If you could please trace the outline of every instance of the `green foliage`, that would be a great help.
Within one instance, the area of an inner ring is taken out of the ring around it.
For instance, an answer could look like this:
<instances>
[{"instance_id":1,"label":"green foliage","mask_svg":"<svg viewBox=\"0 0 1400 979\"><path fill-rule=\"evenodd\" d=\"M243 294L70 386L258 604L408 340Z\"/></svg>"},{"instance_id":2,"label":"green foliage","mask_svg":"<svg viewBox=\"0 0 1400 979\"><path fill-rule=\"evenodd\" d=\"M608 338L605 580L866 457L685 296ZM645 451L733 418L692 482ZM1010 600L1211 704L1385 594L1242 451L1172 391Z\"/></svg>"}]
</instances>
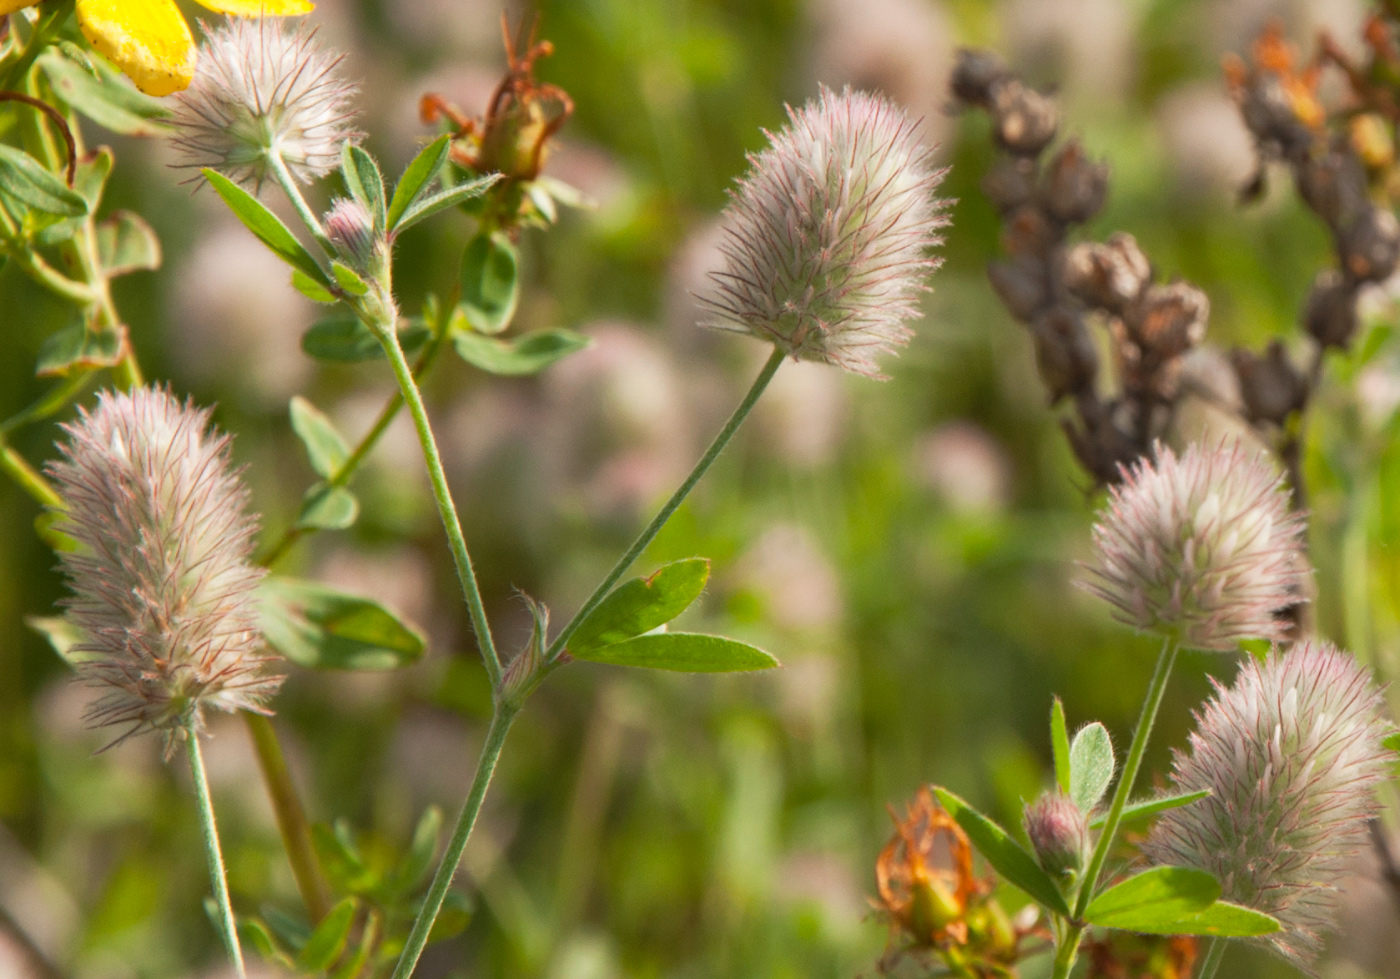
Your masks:
<instances>
[{"instance_id":1,"label":"green foliage","mask_svg":"<svg viewBox=\"0 0 1400 979\"><path fill-rule=\"evenodd\" d=\"M1069 909L1057 884L1039 865L1035 858L996 823L967 804L964 800L945 789L934 787L939 802L965 832L974 847L999 874L1049 910L1064 917L1069 917Z\"/></svg>"},{"instance_id":2,"label":"green foliage","mask_svg":"<svg viewBox=\"0 0 1400 979\"><path fill-rule=\"evenodd\" d=\"M337 474L348 458L350 449L329 418L302 396L296 396L291 399L290 410L291 427L303 444L312 467L323 479L331 479Z\"/></svg>"},{"instance_id":3,"label":"green foliage","mask_svg":"<svg viewBox=\"0 0 1400 979\"><path fill-rule=\"evenodd\" d=\"M205 178L241 222L276 255L312 281L324 285L329 284L324 272L314 258L277 217L249 193L216 171L207 168L202 171Z\"/></svg>"},{"instance_id":4,"label":"green foliage","mask_svg":"<svg viewBox=\"0 0 1400 979\"><path fill-rule=\"evenodd\" d=\"M387 225L384 182L376 161L360 146L347 142L343 148L341 173L350 194L363 205L375 221L376 228L384 229Z\"/></svg>"},{"instance_id":5,"label":"green foliage","mask_svg":"<svg viewBox=\"0 0 1400 979\"><path fill-rule=\"evenodd\" d=\"M589 652L647 633L668 623L692 604L702 592L709 577L710 563L706 558L690 558L667 564L646 578L634 578L617 587L575 630L566 650L576 657L587 659Z\"/></svg>"},{"instance_id":6,"label":"green foliage","mask_svg":"<svg viewBox=\"0 0 1400 979\"><path fill-rule=\"evenodd\" d=\"M462 359L487 373L505 376L523 376L537 373L561 359L591 345L589 338L569 330L561 328L531 332L508 340L464 331L456 333L453 338L454 347Z\"/></svg>"},{"instance_id":7,"label":"green foliage","mask_svg":"<svg viewBox=\"0 0 1400 979\"><path fill-rule=\"evenodd\" d=\"M322 584L279 576L268 576L260 587L262 625L269 644L293 663L310 669L385 670L411 665L423 656L427 643L420 632L371 599L343 593Z\"/></svg>"},{"instance_id":8,"label":"green foliage","mask_svg":"<svg viewBox=\"0 0 1400 979\"><path fill-rule=\"evenodd\" d=\"M1063 705L1059 697L1055 697L1052 705L1051 724L1052 757L1057 784L1061 792L1070 795L1072 787L1072 772L1070 747Z\"/></svg>"},{"instance_id":9,"label":"green foliage","mask_svg":"<svg viewBox=\"0 0 1400 979\"><path fill-rule=\"evenodd\" d=\"M476 235L469 243L462 256L460 276L461 295L460 305L472 330L482 334L493 335L506 329L514 314L519 294L519 260L515 246L501 233Z\"/></svg>"},{"instance_id":10,"label":"green foliage","mask_svg":"<svg viewBox=\"0 0 1400 979\"><path fill-rule=\"evenodd\" d=\"M0 194L8 207L21 213L27 208L51 214L69 217L79 217L88 213L89 205L82 195L66 185L29 154L17 148L0 144Z\"/></svg>"},{"instance_id":11,"label":"green foliage","mask_svg":"<svg viewBox=\"0 0 1400 979\"><path fill-rule=\"evenodd\" d=\"M1087 814L1094 809L1112 781L1115 768L1115 761L1110 736L1102 724L1094 721L1077 732L1069 750L1071 776L1069 795L1081 811Z\"/></svg>"},{"instance_id":12,"label":"green foliage","mask_svg":"<svg viewBox=\"0 0 1400 979\"><path fill-rule=\"evenodd\" d=\"M653 633L574 654L576 659L597 663L694 673L742 672L771 669L780 665L776 658L761 649L735 640L718 636L686 633Z\"/></svg>"},{"instance_id":13,"label":"green foliage","mask_svg":"<svg viewBox=\"0 0 1400 979\"><path fill-rule=\"evenodd\" d=\"M396 186L387 210L386 225L391 234L399 230L401 222L410 209L428 189L441 172L447 161L450 148L451 137L444 135L431 142L408 165Z\"/></svg>"},{"instance_id":14,"label":"green foliage","mask_svg":"<svg viewBox=\"0 0 1400 979\"><path fill-rule=\"evenodd\" d=\"M1091 924L1134 931L1164 934L1172 934L1171 928L1180 921L1203 912L1221 896L1220 883L1209 873L1188 868L1160 866L1139 873L1099 893L1088 906L1085 917Z\"/></svg>"}]
</instances>

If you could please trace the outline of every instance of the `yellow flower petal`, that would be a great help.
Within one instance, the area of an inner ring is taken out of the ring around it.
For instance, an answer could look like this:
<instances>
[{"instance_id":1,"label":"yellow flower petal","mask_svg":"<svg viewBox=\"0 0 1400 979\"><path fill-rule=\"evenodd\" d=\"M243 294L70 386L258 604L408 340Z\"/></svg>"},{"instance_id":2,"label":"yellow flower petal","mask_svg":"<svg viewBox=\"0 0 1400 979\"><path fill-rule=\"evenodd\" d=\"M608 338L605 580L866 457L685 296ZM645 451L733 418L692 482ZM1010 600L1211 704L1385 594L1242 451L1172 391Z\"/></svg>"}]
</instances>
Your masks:
<instances>
[{"instance_id":1,"label":"yellow flower petal","mask_svg":"<svg viewBox=\"0 0 1400 979\"><path fill-rule=\"evenodd\" d=\"M172 0L77 0L77 14L82 32L95 49L110 59L146 94L164 96L186 88L193 78L196 64L196 51L188 25Z\"/></svg>"},{"instance_id":2,"label":"yellow flower petal","mask_svg":"<svg viewBox=\"0 0 1400 979\"><path fill-rule=\"evenodd\" d=\"M40 0L0 0L0 15L6 15L36 4Z\"/></svg>"},{"instance_id":3,"label":"yellow flower petal","mask_svg":"<svg viewBox=\"0 0 1400 979\"><path fill-rule=\"evenodd\" d=\"M277 16L297 16L309 13L315 8L309 0L196 0L203 6L214 11L231 15L250 17Z\"/></svg>"}]
</instances>

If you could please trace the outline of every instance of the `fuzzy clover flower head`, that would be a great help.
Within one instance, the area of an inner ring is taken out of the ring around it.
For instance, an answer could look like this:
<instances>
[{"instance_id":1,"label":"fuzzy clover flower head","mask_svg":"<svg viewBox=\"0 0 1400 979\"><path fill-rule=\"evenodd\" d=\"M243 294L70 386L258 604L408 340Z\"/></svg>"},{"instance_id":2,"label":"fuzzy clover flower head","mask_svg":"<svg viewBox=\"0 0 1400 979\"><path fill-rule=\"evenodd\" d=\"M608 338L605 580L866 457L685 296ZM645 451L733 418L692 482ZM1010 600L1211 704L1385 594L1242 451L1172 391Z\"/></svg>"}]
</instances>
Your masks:
<instances>
[{"instance_id":1,"label":"fuzzy clover flower head","mask_svg":"<svg viewBox=\"0 0 1400 979\"><path fill-rule=\"evenodd\" d=\"M270 21L233 20L207 34L194 82L176 98L173 122L183 167L215 169L237 182L260 186L280 159L295 180L308 184L339 166L344 143L360 141L351 101L358 89L340 75L344 55L321 48L311 28L286 29Z\"/></svg>"},{"instance_id":2,"label":"fuzzy clover flower head","mask_svg":"<svg viewBox=\"0 0 1400 979\"><path fill-rule=\"evenodd\" d=\"M1368 823L1379 811L1374 789L1387 775L1393 756L1381 742L1391 730L1381 693L1352 656L1326 643L1306 641L1281 654L1276 647L1264 664L1248 657L1230 688L1217 684L1215 696L1197 716L1197 730L1190 736L1189 752L1177 752L1172 781L1179 792L1212 790L1208 798L1162 815L1142 849L1153 862L1202 868L1220 879L1224 898L1275 916L1283 930L1258 940L1306 969L1319 950L1324 933L1331 927L1339 900L1338 885L1351 858L1368 844Z\"/></svg>"},{"instance_id":3,"label":"fuzzy clover flower head","mask_svg":"<svg viewBox=\"0 0 1400 979\"><path fill-rule=\"evenodd\" d=\"M1124 482L1114 487L1093 531L1095 557L1083 586L1112 604L1120 621L1142 630L1174 635L1190 648L1229 650L1247 638L1282 638L1284 626L1276 614L1302 600L1307 566L1303 553L1304 515L1291 511L1283 477L1262 459L1234 441L1213 446L1193 444L1179 457L1159 443L1153 460L1141 459L1124 471Z\"/></svg>"},{"instance_id":4,"label":"fuzzy clover flower head","mask_svg":"<svg viewBox=\"0 0 1400 979\"><path fill-rule=\"evenodd\" d=\"M173 0L76 0L76 14L82 34L96 50L109 59L146 94L164 96L186 88L195 76L197 60L194 41L187 22ZM196 0L203 6L215 12L244 17L297 16L311 12L314 5L307 0ZM7 14L37 4L40 0L0 0L0 14Z\"/></svg>"},{"instance_id":5,"label":"fuzzy clover flower head","mask_svg":"<svg viewBox=\"0 0 1400 979\"><path fill-rule=\"evenodd\" d=\"M119 740L148 729L165 734L168 750L187 723L199 728L205 708L260 711L282 680L266 674L254 594L262 573L250 561L256 524L246 511L248 492L228 461L229 438L208 432L209 413L178 401L165 390L142 388L129 393L103 393L96 407L68 426L61 459L47 468L66 504L59 528L79 545L59 555L72 595L65 602L69 619L84 635L74 651L81 679L106 691L88 710L89 726L126 725Z\"/></svg>"},{"instance_id":6,"label":"fuzzy clover flower head","mask_svg":"<svg viewBox=\"0 0 1400 979\"><path fill-rule=\"evenodd\" d=\"M892 101L848 89L839 94L823 87L820 97L798 110L789 109L790 125L769 137L771 146L750 158L750 168L731 197L721 249L725 267L714 275L715 292L705 299L714 327L749 334L774 344L794 358L829 363L861 375L881 377L875 358L905 345L912 334L906 324L920 314L918 301L928 275L939 263L928 251L942 241L937 230L947 223L943 203L933 195L945 171L933 168L929 151L915 138L914 125Z\"/></svg>"}]
</instances>

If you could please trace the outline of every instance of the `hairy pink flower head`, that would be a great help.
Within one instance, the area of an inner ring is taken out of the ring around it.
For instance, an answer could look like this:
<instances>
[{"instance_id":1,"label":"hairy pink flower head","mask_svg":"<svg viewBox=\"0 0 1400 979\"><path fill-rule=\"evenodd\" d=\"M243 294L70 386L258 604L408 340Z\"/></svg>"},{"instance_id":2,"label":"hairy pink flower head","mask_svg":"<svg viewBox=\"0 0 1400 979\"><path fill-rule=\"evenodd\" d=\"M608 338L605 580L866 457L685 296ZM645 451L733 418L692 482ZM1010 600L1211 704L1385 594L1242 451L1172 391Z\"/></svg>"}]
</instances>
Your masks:
<instances>
[{"instance_id":1,"label":"hairy pink flower head","mask_svg":"<svg viewBox=\"0 0 1400 979\"><path fill-rule=\"evenodd\" d=\"M84 634L75 649L81 679L107 691L87 712L90 726L129 725L118 741L145 729L163 732L169 748L185 723L201 724L203 708L261 711L282 680L263 673L262 638L253 594L262 573L249 562L256 523L245 511L248 492L228 462L229 438L208 433L209 412L181 403L165 390L142 388L129 393L102 393L97 406L66 427L64 458L47 467L66 503L59 529L77 542L77 549L59 554L73 595L65 601L70 620Z\"/></svg>"},{"instance_id":2,"label":"hairy pink flower head","mask_svg":"<svg viewBox=\"0 0 1400 979\"><path fill-rule=\"evenodd\" d=\"M715 274L716 294L706 299L715 326L770 341L792 357L832 364L862 375L880 377L875 357L905 345L912 334L905 324L920 314L918 300L929 272L939 266L928 250L942 241L936 230L947 223L943 202L933 197L945 171L933 168L928 150L916 139L913 123L888 99L847 89L839 95L824 87L819 97L799 110L789 109L790 125L769 137L771 146L754 156L729 205L723 243L724 269Z\"/></svg>"},{"instance_id":3,"label":"hairy pink flower head","mask_svg":"<svg viewBox=\"0 0 1400 979\"><path fill-rule=\"evenodd\" d=\"M1062 792L1045 792L1033 803L1025 807L1023 823L1038 861L1046 871L1057 878L1076 873L1083 867L1089 847L1088 820L1071 798Z\"/></svg>"},{"instance_id":4,"label":"hairy pink flower head","mask_svg":"<svg viewBox=\"0 0 1400 979\"><path fill-rule=\"evenodd\" d=\"M1382 696L1365 670L1348 654L1327 643L1305 641L1283 654L1276 648L1262 665L1249 656L1229 689L1217 683L1215 696L1198 715L1189 753L1176 752L1173 783L1182 793L1210 789L1210 797L1162 815L1142 849L1153 862L1202 868L1220 879L1224 898L1275 916L1284 929L1259 941L1306 968L1332 923L1339 900L1337 885L1350 859L1368 842L1368 821L1379 812L1374 789L1386 776L1394 756L1381 743L1391 729Z\"/></svg>"},{"instance_id":5,"label":"hairy pink flower head","mask_svg":"<svg viewBox=\"0 0 1400 979\"><path fill-rule=\"evenodd\" d=\"M358 90L339 75L344 55L322 49L315 39L315 29L285 27L275 20L231 18L223 25L206 33L193 83L174 99L175 146L182 152L184 166L215 169L235 181L260 186L270 172L274 155L280 158L295 179L307 183L334 170L340 163L342 147L348 141L358 142L362 135L355 128L351 100Z\"/></svg>"},{"instance_id":6,"label":"hairy pink flower head","mask_svg":"<svg viewBox=\"0 0 1400 979\"><path fill-rule=\"evenodd\" d=\"M1301 600L1307 565L1302 551L1305 516L1291 510L1283 479L1265 460L1245 450L1237 441L1210 447L1192 443L1180 457L1159 443L1155 460L1140 459L1126 471L1123 482L1110 490L1110 498L1093 531L1096 558L1084 586L1113 605L1120 620L1139 629L1177 635L1187 647L1228 651L1244 638L1282 638L1284 626L1275 614Z\"/></svg>"}]
</instances>

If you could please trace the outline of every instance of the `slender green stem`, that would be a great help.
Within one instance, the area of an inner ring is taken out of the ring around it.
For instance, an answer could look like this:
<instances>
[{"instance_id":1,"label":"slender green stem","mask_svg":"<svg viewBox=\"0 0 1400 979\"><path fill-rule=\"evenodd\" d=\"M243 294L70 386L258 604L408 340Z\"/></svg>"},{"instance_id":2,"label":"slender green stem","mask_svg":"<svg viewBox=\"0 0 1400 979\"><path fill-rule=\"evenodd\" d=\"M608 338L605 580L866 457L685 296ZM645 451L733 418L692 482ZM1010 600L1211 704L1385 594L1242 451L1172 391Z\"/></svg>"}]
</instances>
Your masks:
<instances>
[{"instance_id":1,"label":"slender green stem","mask_svg":"<svg viewBox=\"0 0 1400 979\"><path fill-rule=\"evenodd\" d=\"M319 922L330 908L330 897L323 879L313 845L310 826L288 769L282 748L272 723L267 717L244 711L243 717L253 743L273 807L275 817L288 857L296 884L313 922Z\"/></svg>"},{"instance_id":2,"label":"slender green stem","mask_svg":"<svg viewBox=\"0 0 1400 979\"><path fill-rule=\"evenodd\" d=\"M1228 944L1228 939L1216 937L1210 940L1206 955L1202 960L1196 975L1198 979L1214 979Z\"/></svg>"},{"instance_id":3,"label":"slender green stem","mask_svg":"<svg viewBox=\"0 0 1400 979\"><path fill-rule=\"evenodd\" d=\"M781 365L785 354L776 347L744 398L686 479L632 544L582 606L566 624L550 646L545 658L547 663L555 660L567 648L567 643L580 624L603 600L614 586L655 538L721 453L745 420Z\"/></svg>"},{"instance_id":4,"label":"slender green stem","mask_svg":"<svg viewBox=\"0 0 1400 979\"><path fill-rule=\"evenodd\" d=\"M1136 729L1099 838L1085 873L1074 910L1076 920L1082 919L1096 891L1100 874L1112 846L1122 815L1138 773L1172 669L1179 647L1178 640L1169 636L1164 642L1142 708L1138 725Z\"/></svg>"},{"instance_id":5,"label":"slender green stem","mask_svg":"<svg viewBox=\"0 0 1400 979\"><path fill-rule=\"evenodd\" d=\"M327 237L318 218L308 205L294 179L278 151L268 151L267 157L272 175L295 208L303 223L328 257L333 257L336 253L334 246Z\"/></svg>"},{"instance_id":6,"label":"slender green stem","mask_svg":"<svg viewBox=\"0 0 1400 979\"><path fill-rule=\"evenodd\" d=\"M449 542L475 634L493 691L499 693L502 667L494 642L467 546L424 403L412 371L405 358L392 324L374 330L388 357L404 400L414 421L429 474L433 492Z\"/></svg>"},{"instance_id":7,"label":"slender green stem","mask_svg":"<svg viewBox=\"0 0 1400 979\"><path fill-rule=\"evenodd\" d=\"M433 924L445 899L483 803L517 708L500 703L493 715L468 795L433 881L390 979L409 979L425 946Z\"/></svg>"},{"instance_id":8,"label":"slender green stem","mask_svg":"<svg viewBox=\"0 0 1400 979\"><path fill-rule=\"evenodd\" d=\"M20 428L49 417L59 411L75 397L82 393L97 375L97 370L82 370L66 378L24 409L0 423L0 436L4 436Z\"/></svg>"},{"instance_id":9,"label":"slender green stem","mask_svg":"<svg viewBox=\"0 0 1400 979\"><path fill-rule=\"evenodd\" d=\"M1077 954L1085 927L1081 925L1069 925L1056 949L1052 979L1068 979L1077 958Z\"/></svg>"},{"instance_id":10,"label":"slender green stem","mask_svg":"<svg viewBox=\"0 0 1400 979\"><path fill-rule=\"evenodd\" d=\"M198 737L194 724L190 721L185 728L186 742L204 843L216 905L218 909L220 930L231 962L239 979L247 979L227 885L225 869L218 838L214 812Z\"/></svg>"},{"instance_id":11,"label":"slender green stem","mask_svg":"<svg viewBox=\"0 0 1400 979\"><path fill-rule=\"evenodd\" d=\"M0 467L24 489L31 497L44 506L53 507L60 507L64 504L62 498L49 482L16 451L0 439Z\"/></svg>"}]
</instances>

